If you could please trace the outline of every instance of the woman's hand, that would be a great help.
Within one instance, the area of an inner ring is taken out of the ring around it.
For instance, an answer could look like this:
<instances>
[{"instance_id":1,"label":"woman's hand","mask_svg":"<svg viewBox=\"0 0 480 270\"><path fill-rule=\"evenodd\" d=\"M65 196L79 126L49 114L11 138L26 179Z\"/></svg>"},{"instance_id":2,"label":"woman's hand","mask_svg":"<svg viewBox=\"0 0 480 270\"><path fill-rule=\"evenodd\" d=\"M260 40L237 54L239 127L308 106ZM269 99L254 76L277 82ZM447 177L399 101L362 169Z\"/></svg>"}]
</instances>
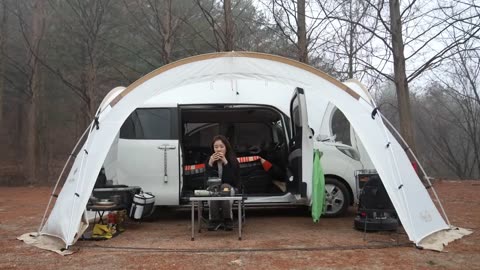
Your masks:
<instances>
[{"instance_id":1,"label":"woman's hand","mask_svg":"<svg viewBox=\"0 0 480 270\"><path fill-rule=\"evenodd\" d=\"M210 156L209 163L210 166L213 167L213 164L216 162L220 160L222 163L226 165L228 162L224 156L223 153L219 152L216 152Z\"/></svg>"},{"instance_id":2,"label":"woman's hand","mask_svg":"<svg viewBox=\"0 0 480 270\"><path fill-rule=\"evenodd\" d=\"M223 153L219 152L217 153L218 155L219 161L220 159L225 166L228 162Z\"/></svg>"},{"instance_id":3,"label":"woman's hand","mask_svg":"<svg viewBox=\"0 0 480 270\"><path fill-rule=\"evenodd\" d=\"M208 161L210 167L213 167L213 164L218 160L218 156L217 153L213 153L210 157L209 159L209 163Z\"/></svg>"}]
</instances>

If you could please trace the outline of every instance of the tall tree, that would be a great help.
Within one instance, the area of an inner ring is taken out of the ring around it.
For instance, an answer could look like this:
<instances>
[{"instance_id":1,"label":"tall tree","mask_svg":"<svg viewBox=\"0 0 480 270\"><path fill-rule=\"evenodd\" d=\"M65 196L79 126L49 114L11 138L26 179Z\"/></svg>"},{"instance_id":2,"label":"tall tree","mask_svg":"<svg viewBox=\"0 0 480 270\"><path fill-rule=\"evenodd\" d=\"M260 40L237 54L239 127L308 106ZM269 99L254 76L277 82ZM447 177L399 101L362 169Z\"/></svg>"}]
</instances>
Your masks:
<instances>
[{"instance_id":1,"label":"tall tree","mask_svg":"<svg viewBox=\"0 0 480 270\"><path fill-rule=\"evenodd\" d=\"M299 61L304 63L308 63L308 49L306 28L305 11L305 0L297 0L297 28L298 52L298 57Z\"/></svg>"},{"instance_id":2,"label":"tall tree","mask_svg":"<svg viewBox=\"0 0 480 270\"><path fill-rule=\"evenodd\" d=\"M428 107L431 111L432 117L436 117L432 123L444 123L450 130L443 130L437 134L427 134L432 138L439 138L432 143L439 157L442 157L443 164L451 167L458 177L465 178L476 178L480 177L480 67L480 53L479 40L474 40L458 46L453 49L454 54L450 58L446 60L446 65L437 69L433 74L432 79L434 87L430 87L428 93L432 96L431 100L438 103L440 108ZM448 135L449 133L453 135L449 139ZM457 28L455 32L460 31Z\"/></svg>"},{"instance_id":3,"label":"tall tree","mask_svg":"<svg viewBox=\"0 0 480 270\"><path fill-rule=\"evenodd\" d=\"M147 48L159 56L158 62L153 59L152 67L169 63L174 59L173 50L177 42L179 28L183 20L189 16L191 7L184 1L162 0L145 0L127 1L123 0L124 5L133 19L132 31L138 31Z\"/></svg>"},{"instance_id":4,"label":"tall tree","mask_svg":"<svg viewBox=\"0 0 480 270\"><path fill-rule=\"evenodd\" d=\"M37 60L52 73L79 98L82 104L81 108L83 121L82 126L85 128L94 117L97 108L99 91L98 92L99 79L102 75L101 69L106 66L106 55L108 51L108 46L107 37L115 33L111 29L107 28L106 24L109 19L113 20L113 16L110 12L113 7L110 0L88 0L82 1L66 0L64 1L53 1L49 2L55 12L53 17L56 33L52 37L50 41L52 48L57 50L53 57L46 58L36 55Z\"/></svg>"},{"instance_id":5,"label":"tall tree","mask_svg":"<svg viewBox=\"0 0 480 270\"><path fill-rule=\"evenodd\" d=\"M224 15L225 25L225 51L230 51L234 50L234 24L232 11L232 7L231 0L223 0Z\"/></svg>"},{"instance_id":6,"label":"tall tree","mask_svg":"<svg viewBox=\"0 0 480 270\"><path fill-rule=\"evenodd\" d=\"M464 43L477 36L480 30L480 19L475 11L476 7L473 0L461 2L441 2L435 3L412 0L402 5L399 0L389 1L388 7L383 0L364 0L376 12L372 16L379 20L379 27L373 29L369 26L362 23L355 23L361 28L373 34L377 43L384 45L386 53L377 58L374 65L369 62L364 63L367 70L372 70L390 80L395 81L400 120L400 130L402 135L413 150L415 146L412 116L410 102L409 84L425 72L439 64L450 55L451 51L456 45ZM469 27L459 35L453 38L445 45L438 42L450 29L461 28L460 24ZM327 9L320 0L316 0L328 18L343 23L353 23L349 18L332 15L332 11ZM385 66L390 63L394 65L392 69L386 69Z\"/></svg>"},{"instance_id":7,"label":"tall tree","mask_svg":"<svg viewBox=\"0 0 480 270\"><path fill-rule=\"evenodd\" d=\"M80 60L82 71L80 76L79 87L86 102L86 109L85 111L86 123L93 119L97 106L97 92L98 80L97 76L99 72L101 54L104 53L101 43L101 36L104 30L106 19L106 14L109 11L110 1L67 1L67 3L75 14L76 21L80 26L82 30L79 30L81 42L81 56Z\"/></svg>"},{"instance_id":8,"label":"tall tree","mask_svg":"<svg viewBox=\"0 0 480 270\"><path fill-rule=\"evenodd\" d=\"M447 177L454 177L462 179L477 179L480 175L480 107L471 96L467 95L468 89L463 88L463 84L452 85L443 83L455 78L462 80L465 78L458 78L461 74L452 74L443 74L442 83L434 82L426 89L424 97L421 100L421 114L417 117L418 127L424 139L428 144L421 146L426 153L428 164L440 175ZM452 86L456 88L449 88Z\"/></svg>"},{"instance_id":9,"label":"tall tree","mask_svg":"<svg viewBox=\"0 0 480 270\"><path fill-rule=\"evenodd\" d=\"M200 9L205 19L209 25L215 41L214 46L216 51L231 51L235 48L234 37L235 28L234 24L233 9L231 0L223 0L223 7L221 11L220 10L219 5L215 0L209 1L196 0L196 4Z\"/></svg>"},{"instance_id":10,"label":"tall tree","mask_svg":"<svg viewBox=\"0 0 480 270\"><path fill-rule=\"evenodd\" d=\"M17 9L20 24L27 46L27 68L26 97L27 95L25 122L25 153L23 170L25 174L27 182L31 184L38 184L40 180L39 178L38 149L39 145L38 122L38 117L40 114L40 107L39 100L42 87L40 67L37 56L40 55L42 39L44 35L46 16L46 0L34 0L29 7L28 3L17 2ZM29 17L24 15L24 10L31 10L30 21L24 19Z\"/></svg>"},{"instance_id":11,"label":"tall tree","mask_svg":"<svg viewBox=\"0 0 480 270\"><path fill-rule=\"evenodd\" d=\"M349 79L356 78L360 79L365 77L365 71L363 62L370 62L369 58L364 56L368 53L371 54L377 53L371 43L373 35L360 27L359 24L367 25L372 29L376 29L376 25L378 21L375 16L371 16L371 8L363 1L343 1L339 2L332 2L328 3L322 2L322 5L332 5L337 8L329 7L329 14L325 14L325 16L348 18L348 22L339 23L333 20L327 29L329 29L322 40L322 45L318 47L317 52L323 52L327 57L331 57L340 74L340 79Z\"/></svg>"},{"instance_id":12,"label":"tall tree","mask_svg":"<svg viewBox=\"0 0 480 270\"><path fill-rule=\"evenodd\" d=\"M202 17L200 18L196 15L192 15L190 19L185 21L185 37L190 37L197 41L193 43L195 46L194 50L188 49L193 53L200 53L211 52L212 50L221 51L242 50L271 52L278 49L280 53L283 48L282 40L276 38L270 26L266 17L253 5L251 0L229 0L225 1L213 0L196 0L196 4Z\"/></svg>"},{"instance_id":13,"label":"tall tree","mask_svg":"<svg viewBox=\"0 0 480 270\"><path fill-rule=\"evenodd\" d=\"M404 43L402 33L402 26L400 8L400 0L390 0L390 29L394 68L394 80L396 88L400 122L400 131L405 140L412 149L415 149L413 123L410 102L410 95L406 72L404 49Z\"/></svg>"},{"instance_id":14,"label":"tall tree","mask_svg":"<svg viewBox=\"0 0 480 270\"><path fill-rule=\"evenodd\" d=\"M304 63L308 63L308 51L309 41L307 38L307 32L305 8L305 1L303 0L298 1L290 0L272 0L270 10L279 32L293 44L296 48L296 59Z\"/></svg>"},{"instance_id":15,"label":"tall tree","mask_svg":"<svg viewBox=\"0 0 480 270\"><path fill-rule=\"evenodd\" d=\"M7 5L7 1L2 1L0 4L0 127L3 127L3 108L5 88L5 69L6 61L4 55L6 55L6 45L8 38L8 32L7 26L8 16Z\"/></svg>"}]
</instances>

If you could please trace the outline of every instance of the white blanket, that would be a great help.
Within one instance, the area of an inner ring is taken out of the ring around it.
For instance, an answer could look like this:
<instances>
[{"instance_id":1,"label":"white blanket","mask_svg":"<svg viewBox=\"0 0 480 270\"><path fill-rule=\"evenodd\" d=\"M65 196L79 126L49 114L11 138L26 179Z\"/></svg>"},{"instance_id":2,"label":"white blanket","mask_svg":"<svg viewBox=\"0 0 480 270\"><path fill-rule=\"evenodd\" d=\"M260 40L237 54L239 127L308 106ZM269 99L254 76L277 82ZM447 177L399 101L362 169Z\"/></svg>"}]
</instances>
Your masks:
<instances>
[{"instance_id":1,"label":"white blanket","mask_svg":"<svg viewBox=\"0 0 480 270\"><path fill-rule=\"evenodd\" d=\"M75 252L69 249L67 251L65 248L65 243L59 238L46 235L39 235L35 232L31 233L26 233L18 237L17 239L23 241L27 244L43 249L55 252L59 254L64 256L73 254Z\"/></svg>"},{"instance_id":2,"label":"white blanket","mask_svg":"<svg viewBox=\"0 0 480 270\"><path fill-rule=\"evenodd\" d=\"M437 251L442 251L444 247L448 245L448 243L461 238L472 233L473 231L467 229L456 227L450 227L452 229L444 230L434 233L423 239L419 243L417 246L421 248Z\"/></svg>"}]
</instances>

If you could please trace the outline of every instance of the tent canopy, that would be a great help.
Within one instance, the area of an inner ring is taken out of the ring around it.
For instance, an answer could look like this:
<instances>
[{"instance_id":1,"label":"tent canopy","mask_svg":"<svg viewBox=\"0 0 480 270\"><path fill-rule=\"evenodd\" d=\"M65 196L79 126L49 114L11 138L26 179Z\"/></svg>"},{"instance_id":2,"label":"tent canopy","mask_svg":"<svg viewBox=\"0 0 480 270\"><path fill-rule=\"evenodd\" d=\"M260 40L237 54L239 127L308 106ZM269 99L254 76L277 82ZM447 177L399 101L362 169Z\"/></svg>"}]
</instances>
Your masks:
<instances>
[{"instance_id":1,"label":"tent canopy","mask_svg":"<svg viewBox=\"0 0 480 270\"><path fill-rule=\"evenodd\" d=\"M388 131L383 124L381 117L371 118L373 107L361 94L322 72L308 65L289 59L272 55L247 52L231 52L200 55L178 61L162 67L148 74L124 89L118 89L103 102L98 112L98 125L91 125L87 138L76 157L70 172L46 223L41 229L41 233L61 238L68 246L73 244L81 229L81 219L99 171L120 128L126 119L137 107L155 103L155 99L175 104L202 103L261 104L272 105L288 113L291 94L296 86L305 89L309 114L313 112L316 102L330 102L339 108L350 122L362 142L381 178L406 232L412 242L417 243L432 233L449 228L433 203L427 191L419 179L402 147ZM316 118L310 115L313 123Z\"/></svg>"}]
</instances>

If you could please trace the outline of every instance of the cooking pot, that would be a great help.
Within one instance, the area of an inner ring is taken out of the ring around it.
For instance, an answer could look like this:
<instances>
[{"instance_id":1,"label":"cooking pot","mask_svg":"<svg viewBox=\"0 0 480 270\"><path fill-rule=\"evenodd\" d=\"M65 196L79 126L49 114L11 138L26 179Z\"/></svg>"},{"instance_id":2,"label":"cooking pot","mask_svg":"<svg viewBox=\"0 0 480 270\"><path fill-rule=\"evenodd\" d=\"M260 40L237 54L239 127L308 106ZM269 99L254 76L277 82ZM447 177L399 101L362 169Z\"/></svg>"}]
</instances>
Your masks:
<instances>
[{"instance_id":1,"label":"cooking pot","mask_svg":"<svg viewBox=\"0 0 480 270\"><path fill-rule=\"evenodd\" d=\"M120 204L122 203L122 199L121 195L111 195L110 197L110 201L114 202L116 204Z\"/></svg>"}]
</instances>

